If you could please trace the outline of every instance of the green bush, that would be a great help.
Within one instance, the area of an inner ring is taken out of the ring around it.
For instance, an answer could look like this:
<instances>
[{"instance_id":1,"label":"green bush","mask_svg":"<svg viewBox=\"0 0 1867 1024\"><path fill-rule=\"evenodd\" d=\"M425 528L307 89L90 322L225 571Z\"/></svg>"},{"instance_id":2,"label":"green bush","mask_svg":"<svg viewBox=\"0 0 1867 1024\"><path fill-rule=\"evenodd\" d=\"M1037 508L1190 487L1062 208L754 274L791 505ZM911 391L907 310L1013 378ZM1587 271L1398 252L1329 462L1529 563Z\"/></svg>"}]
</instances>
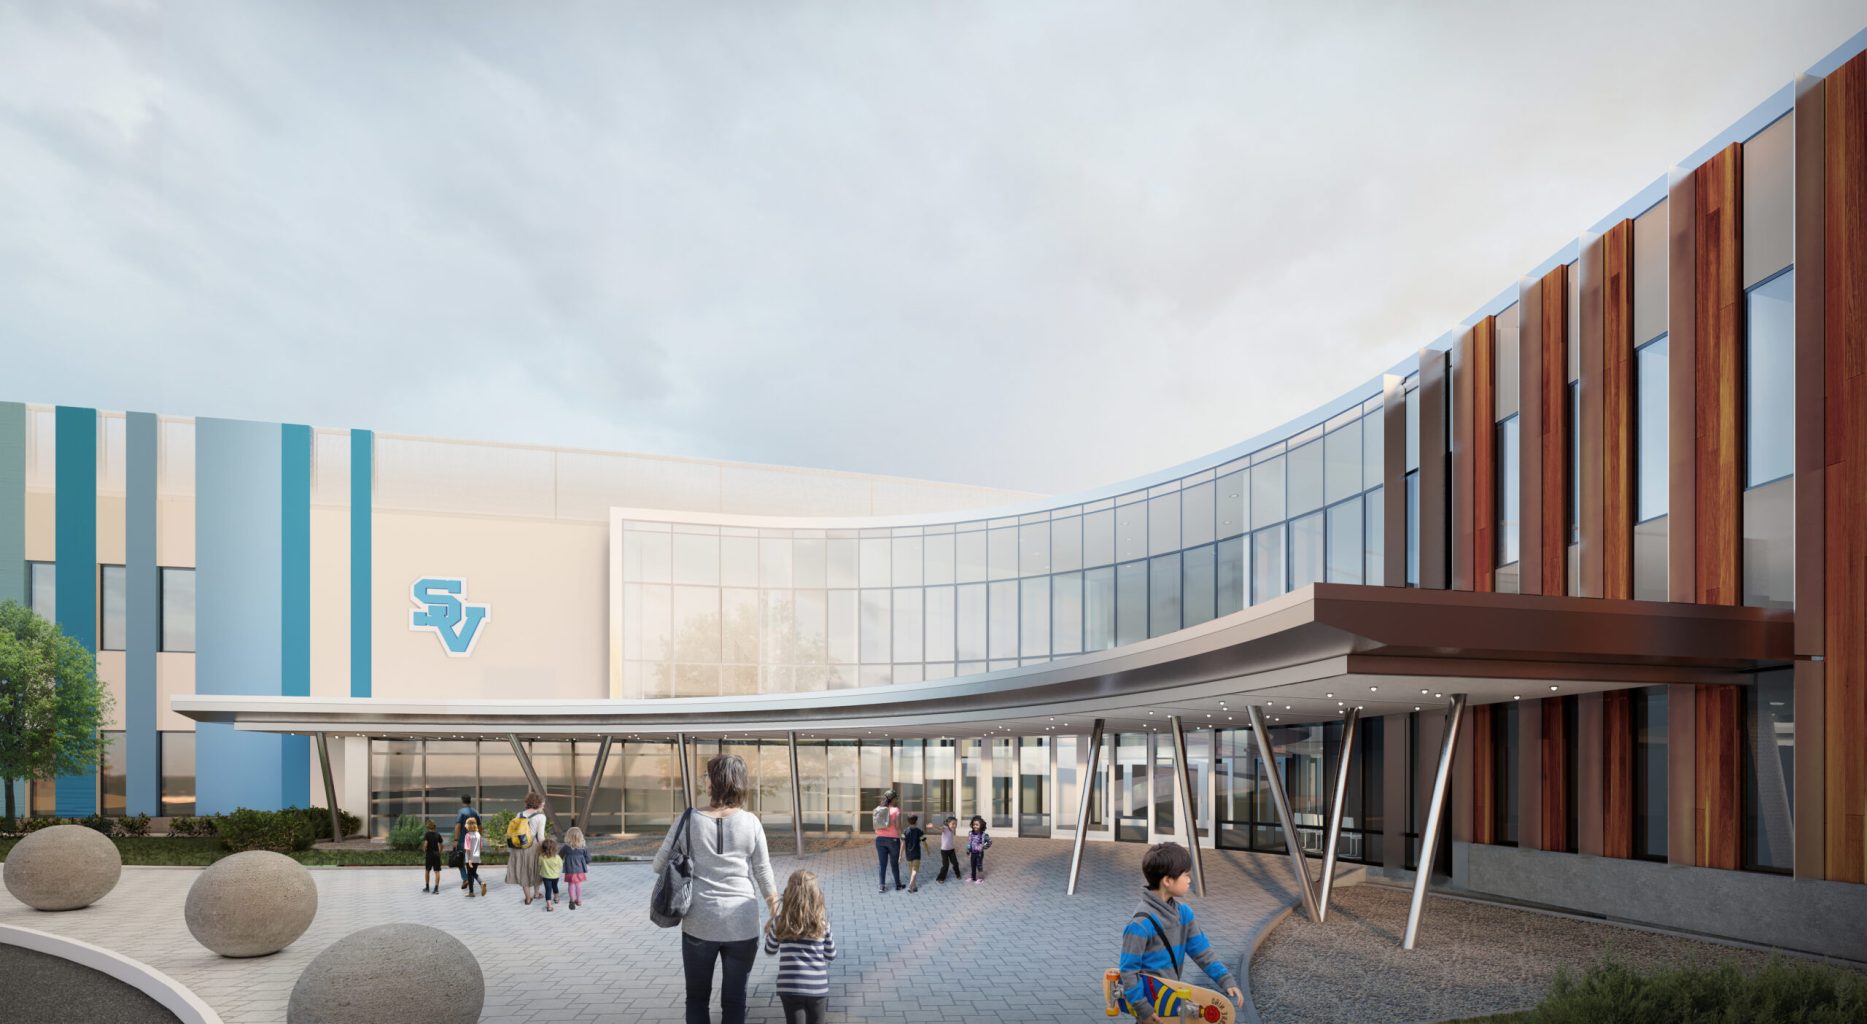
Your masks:
<instances>
[{"instance_id":1,"label":"green bush","mask_svg":"<svg viewBox=\"0 0 1867 1024\"><path fill-rule=\"evenodd\" d=\"M308 820L318 841L327 841L332 838L329 812L327 808L314 806L302 809L294 809ZM340 822L346 837L358 835L362 830L361 820L356 816L339 808Z\"/></svg>"},{"instance_id":2,"label":"green bush","mask_svg":"<svg viewBox=\"0 0 1867 1024\"><path fill-rule=\"evenodd\" d=\"M1695 1024L1702 1021L1817 1024L1842 1024L1867 1020L1867 977L1827 966L1772 958L1762 969L1750 975L1729 964L1718 967L1691 966L1642 975L1623 964L1610 962L1593 967L1577 982L1561 971L1544 1002L1521 1019L1536 1024Z\"/></svg>"},{"instance_id":3,"label":"green bush","mask_svg":"<svg viewBox=\"0 0 1867 1024\"><path fill-rule=\"evenodd\" d=\"M192 837L199 836L213 836L219 834L215 816L188 816L184 815L170 818L170 836Z\"/></svg>"},{"instance_id":4,"label":"green bush","mask_svg":"<svg viewBox=\"0 0 1867 1024\"><path fill-rule=\"evenodd\" d=\"M504 849L504 839L508 824L515 815L511 812L501 812L481 817L481 831L486 837L486 849Z\"/></svg>"},{"instance_id":5,"label":"green bush","mask_svg":"<svg viewBox=\"0 0 1867 1024\"><path fill-rule=\"evenodd\" d=\"M120 836L147 836L150 824L150 817L146 814L139 814L134 816L127 816L117 819L115 833Z\"/></svg>"},{"instance_id":6,"label":"green bush","mask_svg":"<svg viewBox=\"0 0 1867 1024\"><path fill-rule=\"evenodd\" d=\"M283 853L309 849L314 842L312 826L298 810L263 811L240 808L220 817L216 827L224 845L229 851L266 850Z\"/></svg>"},{"instance_id":7,"label":"green bush","mask_svg":"<svg viewBox=\"0 0 1867 1024\"><path fill-rule=\"evenodd\" d=\"M26 834L67 822L58 818L37 817L21 820L20 831Z\"/></svg>"},{"instance_id":8,"label":"green bush","mask_svg":"<svg viewBox=\"0 0 1867 1024\"><path fill-rule=\"evenodd\" d=\"M107 837L112 835L115 830L116 824L113 819L100 815L93 814L77 821L77 823L98 832Z\"/></svg>"},{"instance_id":9,"label":"green bush","mask_svg":"<svg viewBox=\"0 0 1867 1024\"><path fill-rule=\"evenodd\" d=\"M413 850L420 847L427 830L424 819L418 816L405 814L398 817L394 823L390 833L389 842L392 848L400 850Z\"/></svg>"}]
</instances>

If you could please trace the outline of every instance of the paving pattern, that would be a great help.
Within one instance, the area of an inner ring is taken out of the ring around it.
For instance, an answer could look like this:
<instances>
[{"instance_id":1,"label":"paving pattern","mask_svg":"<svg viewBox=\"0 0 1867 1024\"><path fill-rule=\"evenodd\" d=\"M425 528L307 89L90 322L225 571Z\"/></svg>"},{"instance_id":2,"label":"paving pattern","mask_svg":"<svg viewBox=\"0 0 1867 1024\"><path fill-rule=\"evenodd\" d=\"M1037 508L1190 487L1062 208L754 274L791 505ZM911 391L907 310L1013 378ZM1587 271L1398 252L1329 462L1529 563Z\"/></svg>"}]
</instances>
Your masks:
<instances>
[{"instance_id":1,"label":"paving pattern","mask_svg":"<svg viewBox=\"0 0 1867 1024\"><path fill-rule=\"evenodd\" d=\"M653 927L645 912L652 876L646 863L594 864L583 910L523 908L516 888L502 885L494 868L489 898L466 899L456 889L425 895L417 868L313 869L321 904L311 929L287 950L270 957L241 961L222 959L192 941L181 910L198 868L125 868L119 887L92 908L59 914L39 913L0 895L0 923L19 924L89 941L152 965L195 991L231 1023L282 1022L292 985L314 955L358 928L407 920L446 928L473 949L487 977L485 1023L681 1021L684 1009L678 934ZM1104 1018L1099 986L1102 970L1115 962L1120 934L1139 898L1141 846L1089 843L1077 897L1064 896L1070 844L1055 840L1000 838L988 856L986 884L924 882L921 893L877 893L873 847L860 841L820 840L799 865L786 836L774 836L774 870L781 882L797 866L808 866L822 877L842 957L832 968L831 1021L1062 1024ZM1249 938L1295 898L1282 856L1205 852L1209 897L1194 902L1206 931L1236 972ZM775 962L761 955L751 978L750 1021L777 1024L783 1019L774 988Z\"/></svg>"},{"instance_id":2,"label":"paving pattern","mask_svg":"<svg viewBox=\"0 0 1867 1024\"><path fill-rule=\"evenodd\" d=\"M1456 899L1429 897L1414 952L1401 950L1409 893L1388 886L1364 885L1335 891L1327 924L1319 926L1294 913L1266 937L1251 964L1252 997L1265 1024L1430 1022L1529 1009L1539 1001L1561 967L1575 976L1609 956L1641 970L1732 961L1746 968L1760 967L1769 957L1766 953L1629 928Z\"/></svg>"},{"instance_id":3,"label":"paving pattern","mask_svg":"<svg viewBox=\"0 0 1867 1024\"><path fill-rule=\"evenodd\" d=\"M7 1014L20 1012L18 1019L44 1021L82 1021L88 1024L177 1024L177 1017L149 996L134 987L86 967L53 955L0 943L0 1019L12 1020ZM49 1004L48 995L56 996L56 1005Z\"/></svg>"}]
</instances>

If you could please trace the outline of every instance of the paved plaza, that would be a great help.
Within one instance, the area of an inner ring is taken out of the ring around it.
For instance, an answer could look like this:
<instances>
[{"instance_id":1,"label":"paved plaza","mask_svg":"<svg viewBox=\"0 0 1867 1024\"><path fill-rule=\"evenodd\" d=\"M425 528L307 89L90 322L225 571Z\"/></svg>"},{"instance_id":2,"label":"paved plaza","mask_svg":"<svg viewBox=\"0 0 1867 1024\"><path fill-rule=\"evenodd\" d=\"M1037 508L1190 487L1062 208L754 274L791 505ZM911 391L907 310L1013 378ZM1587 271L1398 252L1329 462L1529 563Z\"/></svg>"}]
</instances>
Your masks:
<instances>
[{"instance_id":1,"label":"paved plaza","mask_svg":"<svg viewBox=\"0 0 1867 1024\"><path fill-rule=\"evenodd\" d=\"M449 930L474 950L486 977L485 1022L679 1021L683 998L677 933L654 928L645 915L652 875L647 864L594 864L583 910L523 908L516 889L500 884L496 866L489 899L467 899L456 890L424 894L418 869L313 869L321 904L309 932L280 954L252 960L224 960L199 945L187 932L181 908L199 869L128 867L115 891L90 909L56 914L35 912L9 898L0 898L0 921L79 938L143 961L190 987L231 1023L282 1022L290 990L315 954L357 929L390 922L420 922ZM986 884L924 882L923 892L877 894L872 846L832 842L803 861L822 878L842 956L832 968L831 1021L970 1022L1000 1020L1045 1024L1105 1019L1098 981L1117 956L1120 933L1138 900L1141 845L1089 843L1078 896L1063 895L1070 850L1066 841L1005 838L988 855ZM1287 859L1273 856L1206 852L1209 896L1195 903L1208 934L1235 972L1251 936L1293 899ZM780 1022L772 959L761 956L751 979L751 1022ZM800 861L783 852L773 858L779 884ZM422 1019L421 1008L410 1006L408 1020Z\"/></svg>"}]
</instances>

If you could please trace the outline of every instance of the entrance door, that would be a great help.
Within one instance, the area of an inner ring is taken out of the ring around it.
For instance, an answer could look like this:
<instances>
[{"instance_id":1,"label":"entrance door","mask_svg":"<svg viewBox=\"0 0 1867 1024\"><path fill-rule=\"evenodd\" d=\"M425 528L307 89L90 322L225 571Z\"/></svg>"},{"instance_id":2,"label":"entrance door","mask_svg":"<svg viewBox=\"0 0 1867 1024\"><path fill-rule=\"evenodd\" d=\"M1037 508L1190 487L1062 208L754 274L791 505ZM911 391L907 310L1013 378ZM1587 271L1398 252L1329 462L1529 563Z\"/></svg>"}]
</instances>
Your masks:
<instances>
[{"instance_id":1,"label":"entrance door","mask_svg":"<svg viewBox=\"0 0 1867 1024\"><path fill-rule=\"evenodd\" d=\"M1019 812L1018 835L1024 836L1048 837L1051 832L1051 818L1048 802L1050 783L1050 760L1049 737L1022 737L1019 741Z\"/></svg>"}]
</instances>

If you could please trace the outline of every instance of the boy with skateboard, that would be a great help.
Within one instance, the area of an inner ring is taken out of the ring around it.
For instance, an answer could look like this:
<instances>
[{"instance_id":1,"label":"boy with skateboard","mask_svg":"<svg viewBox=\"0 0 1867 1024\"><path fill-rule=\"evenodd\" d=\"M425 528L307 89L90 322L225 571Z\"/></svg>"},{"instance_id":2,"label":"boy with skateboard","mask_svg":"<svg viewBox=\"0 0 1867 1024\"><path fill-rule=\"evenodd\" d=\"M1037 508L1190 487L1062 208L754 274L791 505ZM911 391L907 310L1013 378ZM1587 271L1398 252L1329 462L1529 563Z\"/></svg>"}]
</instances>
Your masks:
<instances>
[{"instance_id":1,"label":"boy with skateboard","mask_svg":"<svg viewBox=\"0 0 1867 1024\"><path fill-rule=\"evenodd\" d=\"M1192 908L1182 901L1191 887L1191 856L1185 848L1172 842L1151 846L1142 863L1147 888L1138 909L1124 928L1118 978L1119 991L1109 993L1112 1016L1118 1003L1142 1022L1189 1015L1192 1019L1229 1023L1233 1018L1233 1004L1242 1004L1242 992L1196 922ZM1184 960L1195 960L1215 986L1224 990L1229 999L1180 981Z\"/></svg>"}]
</instances>

